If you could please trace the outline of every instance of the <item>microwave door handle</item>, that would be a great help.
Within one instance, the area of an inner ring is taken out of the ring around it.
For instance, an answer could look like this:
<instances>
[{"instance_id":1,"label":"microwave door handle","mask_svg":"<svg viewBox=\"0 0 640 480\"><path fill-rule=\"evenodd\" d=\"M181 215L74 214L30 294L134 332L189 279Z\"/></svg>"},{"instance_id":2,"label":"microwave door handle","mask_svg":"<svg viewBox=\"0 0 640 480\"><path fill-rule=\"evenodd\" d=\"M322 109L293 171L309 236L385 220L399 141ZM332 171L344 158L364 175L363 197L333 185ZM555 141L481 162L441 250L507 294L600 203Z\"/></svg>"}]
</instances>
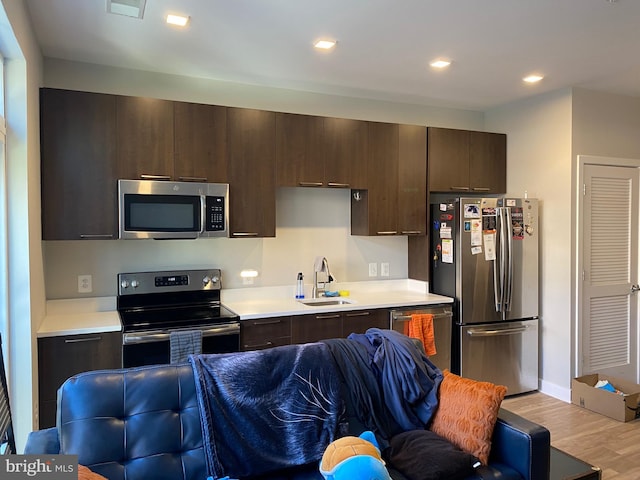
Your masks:
<instances>
[{"instance_id":1,"label":"microwave door handle","mask_svg":"<svg viewBox=\"0 0 640 480\"><path fill-rule=\"evenodd\" d=\"M206 222L206 196L204 195L200 195L201 210L200 221L200 235L204 234Z\"/></svg>"}]
</instances>

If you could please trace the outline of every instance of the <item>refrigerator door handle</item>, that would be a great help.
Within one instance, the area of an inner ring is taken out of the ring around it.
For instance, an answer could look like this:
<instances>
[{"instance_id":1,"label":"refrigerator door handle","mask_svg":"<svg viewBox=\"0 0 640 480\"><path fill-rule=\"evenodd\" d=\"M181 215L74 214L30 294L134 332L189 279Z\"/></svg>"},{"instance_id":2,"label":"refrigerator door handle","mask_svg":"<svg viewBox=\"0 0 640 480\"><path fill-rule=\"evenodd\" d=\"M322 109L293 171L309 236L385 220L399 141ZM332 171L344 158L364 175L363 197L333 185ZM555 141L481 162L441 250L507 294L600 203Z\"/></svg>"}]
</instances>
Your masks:
<instances>
[{"instance_id":1,"label":"refrigerator door handle","mask_svg":"<svg viewBox=\"0 0 640 480\"><path fill-rule=\"evenodd\" d=\"M506 231L505 248L507 252L506 276L506 283L504 303L505 311L510 311L513 295L513 272L514 268L513 255L513 229L511 212L511 208L504 208L504 224L506 227Z\"/></svg>"},{"instance_id":2,"label":"refrigerator door handle","mask_svg":"<svg viewBox=\"0 0 640 480\"><path fill-rule=\"evenodd\" d=\"M482 337L497 336L510 335L514 335L522 333L526 331L530 327L526 326L519 327L500 329L468 329L466 333L469 336Z\"/></svg>"}]
</instances>

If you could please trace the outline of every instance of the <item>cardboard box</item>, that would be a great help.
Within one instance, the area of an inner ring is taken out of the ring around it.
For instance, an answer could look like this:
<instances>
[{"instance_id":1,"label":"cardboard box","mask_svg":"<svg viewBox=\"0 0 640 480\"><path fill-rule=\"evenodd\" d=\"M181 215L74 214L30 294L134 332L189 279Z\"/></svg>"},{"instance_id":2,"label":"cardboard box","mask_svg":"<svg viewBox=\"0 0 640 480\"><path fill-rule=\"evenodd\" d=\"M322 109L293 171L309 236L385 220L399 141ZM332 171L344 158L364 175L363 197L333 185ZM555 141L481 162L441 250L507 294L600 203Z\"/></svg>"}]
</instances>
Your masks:
<instances>
[{"instance_id":1,"label":"cardboard box","mask_svg":"<svg viewBox=\"0 0 640 480\"><path fill-rule=\"evenodd\" d=\"M613 377L595 374L590 374L572 379L571 399L572 403L576 405L604 415L622 422L627 422L640 417L640 410L638 407L638 403L640 396L640 385L624 380ZM607 380L618 390L624 392L624 396L619 394L595 387L596 383L600 380Z\"/></svg>"}]
</instances>

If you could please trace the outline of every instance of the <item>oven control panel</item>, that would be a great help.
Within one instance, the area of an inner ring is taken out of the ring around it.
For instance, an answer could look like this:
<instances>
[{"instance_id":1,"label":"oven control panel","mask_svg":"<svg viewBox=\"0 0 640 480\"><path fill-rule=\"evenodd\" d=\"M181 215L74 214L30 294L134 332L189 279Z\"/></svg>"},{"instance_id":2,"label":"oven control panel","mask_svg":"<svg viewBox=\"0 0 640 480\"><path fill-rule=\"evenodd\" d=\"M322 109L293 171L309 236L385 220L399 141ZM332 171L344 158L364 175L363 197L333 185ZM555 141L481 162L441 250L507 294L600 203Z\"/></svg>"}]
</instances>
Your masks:
<instances>
[{"instance_id":1,"label":"oven control panel","mask_svg":"<svg viewBox=\"0 0 640 480\"><path fill-rule=\"evenodd\" d=\"M208 269L206 270L164 271L160 272L144 272L122 273L118 274L118 296L154 293L177 292L193 291L216 290L221 290L221 271L218 269Z\"/></svg>"}]
</instances>

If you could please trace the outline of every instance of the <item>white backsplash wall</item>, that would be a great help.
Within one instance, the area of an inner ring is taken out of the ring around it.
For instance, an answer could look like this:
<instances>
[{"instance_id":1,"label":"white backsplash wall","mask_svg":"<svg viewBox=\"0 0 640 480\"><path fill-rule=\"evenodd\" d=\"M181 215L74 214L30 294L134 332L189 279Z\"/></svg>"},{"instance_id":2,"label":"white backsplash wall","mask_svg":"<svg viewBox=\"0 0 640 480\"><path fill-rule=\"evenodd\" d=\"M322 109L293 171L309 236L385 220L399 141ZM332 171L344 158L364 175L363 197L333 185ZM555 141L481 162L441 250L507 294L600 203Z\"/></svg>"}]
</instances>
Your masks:
<instances>
[{"instance_id":1,"label":"white backsplash wall","mask_svg":"<svg viewBox=\"0 0 640 480\"><path fill-rule=\"evenodd\" d=\"M297 272L303 271L306 285L312 283L314 258L319 255L327 257L331 271L337 282L372 280L384 279L379 276L375 278L368 277L368 264L376 262L380 274L380 262L388 262L390 267L390 279L407 278L407 237L363 237L350 235L350 190L321 188L279 188L277 192L276 211L276 238L172 240L44 241L46 299L87 297L117 295L117 273L125 272L217 267L223 270L223 288L253 287L244 285L239 272L244 269L254 269L260 273L252 286L294 285ZM92 275L92 293L78 293L78 275Z\"/></svg>"}]
</instances>

